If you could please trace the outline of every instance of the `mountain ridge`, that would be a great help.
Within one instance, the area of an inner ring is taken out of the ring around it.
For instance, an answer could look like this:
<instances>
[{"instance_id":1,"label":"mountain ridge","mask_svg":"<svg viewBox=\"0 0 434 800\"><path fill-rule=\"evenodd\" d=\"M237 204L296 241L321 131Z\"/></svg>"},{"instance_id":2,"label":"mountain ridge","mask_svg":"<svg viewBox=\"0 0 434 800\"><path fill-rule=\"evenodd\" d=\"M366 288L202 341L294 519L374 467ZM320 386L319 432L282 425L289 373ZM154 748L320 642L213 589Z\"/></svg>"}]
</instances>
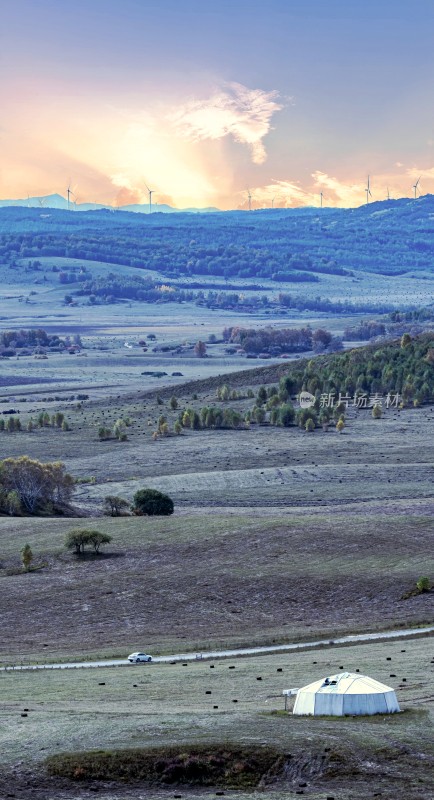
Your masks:
<instances>
[{"instance_id":1,"label":"mountain ridge","mask_svg":"<svg viewBox=\"0 0 434 800\"><path fill-rule=\"evenodd\" d=\"M90 203L78 203L70 201L68 205L68 200L58 193L54 193L49 195L38 196L16 199L6 199L0 200L0 207L17 207L66 210L83 212L88 211L104 210L119 211L129 211L133 213L138 213L149 214L149 203L137 204L129 204L121 206L111 206L110 204ZM154 203L152 209L152 213L209 213L221 211L214 207L197 208L193 207L179 209L166 204L158 204Z\"/></svg>"}]
</instances>

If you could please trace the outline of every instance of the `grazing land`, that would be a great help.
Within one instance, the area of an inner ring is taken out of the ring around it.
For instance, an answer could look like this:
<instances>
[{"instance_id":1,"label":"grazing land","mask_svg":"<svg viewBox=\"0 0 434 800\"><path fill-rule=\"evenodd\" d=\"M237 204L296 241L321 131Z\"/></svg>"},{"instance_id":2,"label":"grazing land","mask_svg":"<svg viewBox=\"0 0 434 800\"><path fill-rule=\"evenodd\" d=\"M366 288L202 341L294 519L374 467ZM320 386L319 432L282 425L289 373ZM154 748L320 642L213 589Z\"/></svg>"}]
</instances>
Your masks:
<instances>
[{"instance_id":1,"label":"grazing land","mask_svg":"<svg viewBox=\"0 0 434 800\"><path fill-rule=\"evenodd\" d=\"M434 742L431 735L434 684L432 639L423 639L345 647L326 647L319 651L207 662L131 666L108 669L0 673L0 690L4 698L0 739L3 756L2 790L23 798L71 800L93 797L96 790L104 800L135 797L167 798L179 794L188 800L214 795L220 788L229 797L245 800L258 796L254 790L235 791L218 784L211 788L194 789L174 783L153 786L151 791L141 782L125 783L101 779L94 781L49 777L43 763L46 756L64 752L119 751L143 747L150 755L158 747L159 758L171 746L186 754L199 745L215 751L233 745L261 750L268 745L283 755L280 769L266 776L260 787L263 800L282 800L301 791L314 800L333 797L337 800L363 800L377 796L407 800L423 800L433 795ZM359 670L395 687L403 714L389 716L353 718L296 718L284 712L282 689L304 685L321 676L344 670Z\"/></svg>"},{"instance_id":2,"label":"grazing land","mask_svg":"<svg viewBox=\"0 0 434 800\"><path fill-rule=\"evenodd\" d=\"M63 340L60 348L3 348L0 363L1 459L28 456L44 462L62 461L76 482L71 505L22 516L0 515L0 666L124 657L134 649L162 654L321 639L362 632L432 625L434 592L411 593L421 575L434 579L433 532L434 347L429 332L416 339L421 327L432 331L433 275L426 229L433 201L430 197L349 212L319 211L215 215L208 218L140 219L124 214L40 214L34 209L3 209L0 214L2 332L42 328ZM257 778L263 799L280 800L298 792L315 800L426 799L433 794L433 638L425 638L215 662L141 665L108 669L23 672L0 671L2 793L28 800L73 800L97 795L107 800L181 795L188 800L218 791L245 800L257 793L217 783L209 789L154 785L151 796L145 785L106 779L71 781L57 761L50 777L44 759L72 750L80 776L82 751L140 748L179 746L188 754L200 746L221 754L225 748L277 748L281 767ZM403 714L385 718L295 719L284 712L281 691L345 669L362 671L396 688ZM404 402L382 407L381 417L373 418L372 409L348 405L341 434L332 415L328 428L318 416L313 431L275 416L300 390L405 394ZM314 352L251 353L223 337L223 328L293 329L309 326L343 339L343 354L319 356ZM169 518L104 517L104 497L115 494L130 503L136 491L148 487L170 494L176 508ZM74 555L63 546L68 533L77 528L95 529L112 537L99 554ZM389 346L380 335L366 351L347 329L365 330L371 324L410 338ZM102 295L109 273L116 273L118 296ZM216 410L221 423L196 425L208 407ZM30 570L23 571L20 553L28 543L34 556ZM137 298L137 275L145 276L144 289L154 301ZM292 374L299 381L284 395L281 382ZM206 346L203 358L194 351L199 339ZM401 246L412 234L414 246ZM113 433L120 419L122 436Z\"/></svg>"},{"instance_id":3,"label":"grazing land","mask_svg":"<svg viewBox=\"0 0 434 800\"><path fill-rule=\"evenodd\" d=\"M102 657L125 657L128 652L145 648L156 654L178 652L189 645L200 651L218 647L292 641L336 636L340 634L429 624L432 620L434 592L402 600L402 595L415 584L420 574L434 573L432 543L432 502L399 502L384 505L377 502L336 510L331 507L276 513L235 512L210 515L205 511L166 518L103 518L85 524L114 537L100 557L77 558L64 550L65 533L82 525L82 520L2 519L0 523L3 570L0 579L4 623L1 635L2 663L68 660ZM41 569L25 574L7 574L19 566L19 550L28 542Z\"/></svg>"}]
</instances>

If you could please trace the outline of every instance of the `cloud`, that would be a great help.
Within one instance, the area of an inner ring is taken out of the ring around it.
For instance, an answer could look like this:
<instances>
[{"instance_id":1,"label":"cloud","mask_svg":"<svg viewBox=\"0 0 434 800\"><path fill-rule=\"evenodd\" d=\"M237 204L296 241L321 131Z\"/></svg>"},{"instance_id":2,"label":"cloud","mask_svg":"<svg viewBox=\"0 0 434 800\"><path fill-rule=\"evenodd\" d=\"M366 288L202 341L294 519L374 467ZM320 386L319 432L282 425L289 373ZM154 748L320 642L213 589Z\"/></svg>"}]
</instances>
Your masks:
<instances>
[{"instance_id":1,"label":"cloud","mask_svg":"<svg viewBox=\"0 0 434 800\"><path fill-rule=\"evenodd\" d=\"M333 206L354 207L361 205L364 201L365 195L366 182L362 183L346 183L335 177L330 176L320 171L316 171L311 175L314 180L314 185L321 191L325 189L324 195L327 195L328 204Z\"/></svg>"},{"instance_id":2,"label":"cloud","mask_svg":"<svg viewBox=\"0 0 434 800\"><path fill-rule=\"evenodd\" d=\"M255 208L267 207L284 208L313 205L319 201L310 192L303 189L295 182L286 180L273 180L271 183L263 186L256 187L251 191L252 197L252 207ZM241 208L248 208L248 203L247 192L243 192L244 198L240 205Z\"/></svg>"},{"instance_id":3,"label":"cloud","mask_svg":"<svg viewBox=\"0 0 434 800\"><path fill-rule=\"evenodd\" d=\"M231 135L235 141L248 146L254 163L261 164L266 160L266 151L262 140L271 129L271 119L274 113L284 108L277 102L278 94L275 90L267 92L259 89L250 89L238 83L233 82L225 84L223 89L217 91L206 100L189 100L168 115L168 119L178 135L191 141L218 140Z\"/></svg>"},{"instance_id":4,"label":"cloud","mask_svg":"<svg viewBox=\"0 0 434 800\"><path fill-rule=\"evenodd\" d=\"M116 195L114 202L114 206L121 207L127 205L139 204L144 202L143 193L136 189L135 190L122 186Z\"/></svg>"},{"instance_id":5,"label":"cloud","mask_svg":"<svg viewBox=\"0 0 434 800\"><path fill-rule=\"evenodd\" d=\"M425 169L421 168L414 167L406 170L406 174L411 178L416 180L419 178L427 180L432 181L434 180L434 167Z\"/></svg>"},{"instance_id":6,"label":"cloud","mask_svg":"<svg viewBox=\"0 0 434 800\"><path fill-rule=\"evenodd\" d=\"M414 196L414 182L420 179L419 190L420 194L424 194L434 190L434 168L424 168L412 167L400 173L392 172L387 172L371 175L370 180L371 195L370 202L385 200L389 195L391 199L395 199ZM362 205L366 202L366 179L362 182L343 181L320 171L316 171L312 175L317 190L324 190L324 205L347 207L356 207Z\"/></svg>"}]
</instances>

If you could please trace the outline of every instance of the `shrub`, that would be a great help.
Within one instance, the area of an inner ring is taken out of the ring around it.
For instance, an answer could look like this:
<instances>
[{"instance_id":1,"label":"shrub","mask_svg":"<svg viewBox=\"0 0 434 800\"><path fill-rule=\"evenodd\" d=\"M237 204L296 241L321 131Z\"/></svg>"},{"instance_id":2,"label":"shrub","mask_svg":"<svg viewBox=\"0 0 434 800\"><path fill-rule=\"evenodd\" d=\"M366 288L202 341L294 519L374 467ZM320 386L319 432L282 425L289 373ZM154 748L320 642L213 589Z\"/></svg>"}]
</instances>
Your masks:
<instances>
[{"instance_id":1,"label":"shrub","mask_svg":"<svg viewBox=\"0 0 434 800\"><path fill-rule=\"evenodd\" d=\"M100 426L98 430L98 436L100 441L105 441L111 438L112 433L110 428L108 428L104 426Z\"/></svg>"},{"instance_id":2,"label":"shrub","mask_svg":"<svg viewBox=\"0 0 434 800\"><path fill-rule=\"evenodd\" d=\"M116 438L120 441L127 441L127 436L125 428L125 423L123 419L118 419L113 428L113 433Z\"/></svg>"},{"instance_id":3,"label":"shrub","mask_svg":"<svg viewBox=\"0 0 434 800\"><path fill-rule=\"evenodd\" d=\"M419 593L422 593L430 591L431 587L430 579L426 576L421 576L416 583L416 587Z\"/></svg>"},{"instance_id":4,"label":"shrub","mask_svg":"<svg viewBox=\"0 0 434 800\"><path fill-rule=\"evenodd\" d=\"M29 571L31 563L33 559L33 554L30 546L28 543L21 549L21 559L23 566L26 571Z\"/></svg>"},{"instance_id":5,"label":"shrub","mask_svg":"<svg viewBox=\"0 0 434 800\"><path fill-rule=\"evenodd\" d=\"M154 489L141 489L134 496L133 512L137 514L150 516L159 515L171 515L174 510L174 504L170 497Z\"/></svg>"}]
</instances>

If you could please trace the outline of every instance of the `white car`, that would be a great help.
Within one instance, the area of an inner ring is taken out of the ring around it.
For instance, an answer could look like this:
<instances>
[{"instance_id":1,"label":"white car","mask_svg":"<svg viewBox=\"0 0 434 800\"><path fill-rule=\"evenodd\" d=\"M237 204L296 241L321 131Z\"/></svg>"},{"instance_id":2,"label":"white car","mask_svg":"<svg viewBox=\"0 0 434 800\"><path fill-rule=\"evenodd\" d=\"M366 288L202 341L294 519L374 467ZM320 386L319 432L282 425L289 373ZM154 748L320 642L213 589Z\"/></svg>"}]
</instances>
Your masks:
<instances>
[{"instance_id":1,"label":"white car","mask_svg":"<svg viewBox=\"0 0 434 800\"><path fill-rule=\"evenodd\" d=\"M131 654L128 656L128 661L131 663L143 663L150 662L152 661L152 657L150 655L143 653L140 652L136 652Z\"/></svg>"}]
</instances>

